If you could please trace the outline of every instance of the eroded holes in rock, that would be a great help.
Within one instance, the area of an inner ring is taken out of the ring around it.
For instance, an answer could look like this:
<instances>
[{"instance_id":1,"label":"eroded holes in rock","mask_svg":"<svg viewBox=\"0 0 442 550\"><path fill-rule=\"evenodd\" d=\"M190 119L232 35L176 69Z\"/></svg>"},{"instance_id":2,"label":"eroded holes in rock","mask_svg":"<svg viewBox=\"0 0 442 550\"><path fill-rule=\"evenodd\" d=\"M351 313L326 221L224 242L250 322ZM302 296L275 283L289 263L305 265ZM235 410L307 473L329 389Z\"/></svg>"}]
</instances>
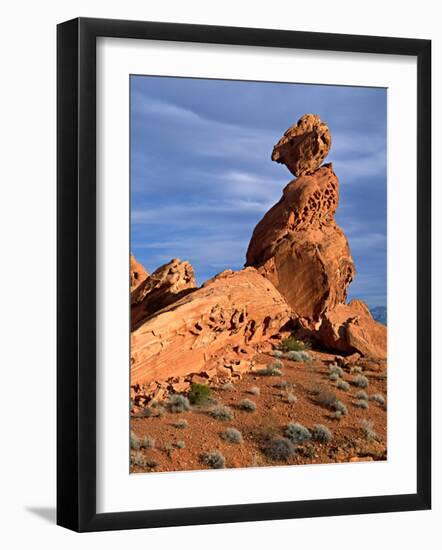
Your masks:
<instances>
[{"instance_id":1,"label":"eroded holes in rock","mask_svg":"<svg viewBox=\"0 0 442 550\"><path fill-rule=\"evenodd\" d=\"M263 321L263 334L265 335L269 327L271 322L271 318L270 316L266 316Z\"/></svg>"}]
</instances>

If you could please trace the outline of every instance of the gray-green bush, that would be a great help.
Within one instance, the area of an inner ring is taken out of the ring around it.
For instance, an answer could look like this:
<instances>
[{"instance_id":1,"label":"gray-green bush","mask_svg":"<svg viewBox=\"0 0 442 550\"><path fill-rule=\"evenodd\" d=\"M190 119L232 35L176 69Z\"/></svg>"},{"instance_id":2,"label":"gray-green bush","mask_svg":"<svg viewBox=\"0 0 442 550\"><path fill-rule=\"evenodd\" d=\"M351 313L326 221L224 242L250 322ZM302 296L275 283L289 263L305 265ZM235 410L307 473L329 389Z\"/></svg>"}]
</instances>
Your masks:
<instances>
[{"instance_id":1,"label":"gray-green bush","mask_svg":"<svg viewBox=\"0 0 442 550\"><path fill-rule=\"evenodd\" d=\"M247 390L247 394L248 393L252 395L259 396L260 394L260 388L256 386L252 386Z\"/></svg>"},{"instance_id":2,"label":"gray-green bush","mask_svg":"<svg viewBox=\"0 0 442 550\"><path fill-rule=\"evenodd\" d=\"M367 388L369 384L369 382L368 378L363 375L357 375L353 378L352 382L354 385L360 388Z\"/></svg>"},{"instance_id":3,"label":"gray-green bush","mask_svg":"<svg viewBox=\"0 0 442 550\"><path fill-rule=\"evenodd\" d=\"M188 423L185 419L181 419L174 423L175 428L184 429L188 427L189 424Z\"/></svg>"},{"instance_id":4,"label":"gray-green bush","mask_svg":"<svg viewBox=\"0 0 442 550\"><path fill-rule=\"evenodd\" d=\"M380 405L383 406L386 404L385 397L381 394L377 393L379 394L372 394L374 395L370 396L370 400L374 401Z\"/></svg>"},{"instance_id":5,"label":"gray-green bush","mask_svg":"<svg viewBox=\"0 0 442 550\"><path fill-rule=\"evenodd\" d=\"M289 423L285 431L285 436L293 443L298 444L302 443L311 439L311 433L306 427L299 423Z\"/></svg>"},{"instance_id":6,"label":"gray-green bush","mask_svg":"<svg viewBox=\"0 0 442 550\"><path fill-rule=\"evenodd\" d=\"M330 374L337 374L338 377L342 377L344 376L344 372L342 368L335 364L331 364L333 365L329 365L329 370Z\"/></svg>"},{"instance_id":7,"label":"gray-green bush","mask_svg":"<svg viewBox=\"0 0 442 550\"><path fill-rule=\"evenodd\" d=\"M132 449L137 450L144 448L145 449L153 448L155 445L155 440L152 438L147 436L139 437L132 431L130 433L130 445Z\"/></svg>"},{"instance_id":8,"label":"gray-green bush","mask_svg":"<svg viewBox=\"0 0 442 550\"><path fill-rule=\"evenodd\" d=\"M376 432L374 431L373 426L373 422L365 419L361 421L361 425L364 437L368 440L376 440L378 437Z\"/></svg>"},{"instance_id":9,"label":"gray-green bush","mask_svg":"<svg viewBox=\"0 0 442 550\"><path fill-rule=\"evenodd\" d=\"M336 387L341 390L344 391L348 391L350 388L350 384L344 380L340 379L337 382Z\"/></svg>"},{"instance_id":10,"label":"gray-green bush","mask_svg":"<svg viewBox=\"0 0 442 550\"><path fill-rule=\"evenodd\" d=\"M265 455L272 460L277 461L288 461L295 453L295 448L289 439L280 436L276 436L269 439L266 443L263 449Z\"/></svg>"},{"instance_id":11,"label":"gray-green bush","mask_svg":"<svg viewBox=\"0 0 442 550\"><path fill-rule=\"evenodd\" d=\"M362 400L357 400L355 404L356 407L364 409L368 409L369 407L368 401L360 399Z\"/></svg>"},{"instance_id":12,"label":"gray-green bush","mask_svg":"<svg viewBox=\"0 0 442 550\"><path fill-rule=\"evenodd\" d=\"M220 451L216 450L212 450L202 456L202 463L214 469L221 469L225 467L225 458Z\"/></svg>"},{"instance_id":13,"label":"gray-green bush","mask_svg":"<svg viewBox=\"0 0 442 550\"><path fill-rule=\"evenodd\" d=\"M249 399L243 399L238 405L238 407L243 410L248 412L252 412L256 411L257 407L256 403Z\"/></svg>"},{"instance_id":14,"label":"gray-green bush","mask_svg":"<svg viewBox=\"0 0 442 550\"><path fill-rule=\"evenodd\" d=\"M368 394L363 390L359 390L361 391L356 392L355 397L360 400L368 400Z\"/></svg>"},{"instance_id":15,"label":"gray-green bush","mask_svg":"<svg viewBox=\"0 0 442 550\"><path fill-rule=\"evenodd\" d=\"M170 412L176 413L180 413L191 410L190 403L188 398L180 394L172 394L169 398L166 404Z\"/></svg>"},{"instance_id":16,"label":"gray-green bush","mask_svg":"<svg viewBox=\"0 0 442 550\"><path fill-rule=\"evenodd\" d=\"M231 408L227 406L218 406L210 410L210 414L214 419L225 421L232 420L234 416L234 414Z\"/></svg>"},{"instance_id":17,"label":"gray-green bush","mask_svg":"<svg viewBox=\"0 0 442 550\"><path fill-rule=\"evenodd\" d=\"M331 441L333 437L331 432L326 426L319 424L318 424L313 427L311 434L312 432L312 438L317 441L324 443L327 443Z\"/></svg>"},{"instance_id":18,"label":"gray-green bush","mask_svg":"<svg viewBox=\"0 0 442 550\"><path fill-rule=\"evenodd\" d=\"M276 363L268 365L266 368L257 371L257 374L261 376L282 376L282 372L281 371L279 366L278 368L277 363Z\"/></svg>"},{"instance_id":19,"label":"gray-green bush","mask_svg":"<svg viewBox=\"0 0 442 550\"><path fill-rule=\"evenodd\" d=\"M299 362L307 362L311 361L311 356L308 352L304 351L290 351L286 353L285 357L290 360L292 361Z\"/></svg>"},{"instance_id":20,"label":"gray-green bush","mask_svg":"<svg viewBox=\"0 0 442 550\"><path fill-rule=\"evenodd\" d=\"M228 428L226 431L221 433L221 438L230 443L240 444L243 440L241 432L235 428Z\"/></svg>"}]
</instances>

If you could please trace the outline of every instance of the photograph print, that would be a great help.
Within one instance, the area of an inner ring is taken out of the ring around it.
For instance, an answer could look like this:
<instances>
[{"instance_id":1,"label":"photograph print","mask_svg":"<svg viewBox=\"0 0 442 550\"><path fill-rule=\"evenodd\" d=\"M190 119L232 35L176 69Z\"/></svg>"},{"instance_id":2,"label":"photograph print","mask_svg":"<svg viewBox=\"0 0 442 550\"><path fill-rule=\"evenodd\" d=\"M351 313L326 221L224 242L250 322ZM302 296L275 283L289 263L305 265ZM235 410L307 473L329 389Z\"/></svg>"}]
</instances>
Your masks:
<instances>
[{"instance_id":1,"label":"photograph print","mask_svg":"<svg viewBox=\"0 0 442 550\"><path fill-rule=\"evenodd\" d=\"M230 468L273 467L387 460L387 168L386 164L387 90L383 88L134 75L130 76L130 153L131 233L129 266L130 290L130 473L145 473Z\"/></svg>"}]
</instances>

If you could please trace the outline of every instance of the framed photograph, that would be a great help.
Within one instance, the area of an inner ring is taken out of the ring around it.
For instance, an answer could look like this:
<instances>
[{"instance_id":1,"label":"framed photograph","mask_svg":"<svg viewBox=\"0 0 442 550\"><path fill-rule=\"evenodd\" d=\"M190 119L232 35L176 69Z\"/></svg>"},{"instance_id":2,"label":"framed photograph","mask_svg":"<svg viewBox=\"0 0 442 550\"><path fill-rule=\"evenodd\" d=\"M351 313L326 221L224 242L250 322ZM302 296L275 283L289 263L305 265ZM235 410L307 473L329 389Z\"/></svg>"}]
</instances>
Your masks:
<instances>
[{"instance_id":1,"label":"framed photograph","mask_svg":"<svg viewBox=\"0 0 442 550\"><path fill-rule=\"evenodd\" d=\"M79 532L429 509L431 505L430 388L430 87L431 45L429 40L81 18L58 25L58 524Z\"/></svg>"}]
</instances>

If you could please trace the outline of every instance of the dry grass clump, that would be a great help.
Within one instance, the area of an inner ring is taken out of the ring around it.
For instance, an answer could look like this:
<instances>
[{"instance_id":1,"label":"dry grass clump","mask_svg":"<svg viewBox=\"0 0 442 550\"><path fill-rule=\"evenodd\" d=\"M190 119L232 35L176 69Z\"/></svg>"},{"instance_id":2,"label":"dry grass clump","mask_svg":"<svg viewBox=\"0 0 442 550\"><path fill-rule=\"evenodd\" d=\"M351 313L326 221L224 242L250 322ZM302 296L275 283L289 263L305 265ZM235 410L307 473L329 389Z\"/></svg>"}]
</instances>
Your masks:
<instances>
[{"instance_id":1,"label":"dry grass clump","mask_svg":"<svg viewBox=\"0 0 442 550\"><path fill-rule=\"evenodd\" d=\"M335 364L331 364L333 365L329 365L329 373L332 374L337 374L337 376L341 378L344 376L344 372L342 368Z\"/></svg>"},{"instance_id":2,"label":"dry grass clump","mask_svg":"<svg viewBox=\"0 0 442 550\"><path fill-rule=\"evenodd\" d=\"M292 443L299 444L309 440L312 438L310 431L306 427L299 423L289 423L285 431L286 436Z\"/></svg>"},{"instance_id":3,"label":"dry grass clump","mask_svg":"<svg viewBox=\"0 0 442 550\"><path fill-rule=\"evenodd\" d=\"M348 414L348 410L344 403L339 400L335 394L331 392L324 389L319 389L315 391L317 403L326 407L340 414L335 414L335 418L339 418L344 415Z\"/></svg>"},{"instance_id":4,"label":"dry grass clump","mask_svg":"<svg viewBox=\"0 0 442 550\"><path fill-rule=\"evenodd\" d=\"M222 390L227 391L235 391L235 389L234 385L230 382L225 382L221 387Z\"/></svg>"},{"instance_id":5,"label":"dry grass clump","mask_svg":"<svg viewBox=\"0 0 442 550\"><path fill-rule=\"evenodd\" d=\"M247 390L247 394L248 393L252 395L259 396L260 394L260 388L256 386L252 386Z\"/></svg>"},{"instance_id":6,"label":"dry grass clump","mask_svg":"<svg viewBox=\"0 0 442 550\"><path fill-rule=\"evenodd\" d=\"M359 400L368 400L368 394L363 390L359 390L355 395L355 397Z\"/></svg>"},{"instance_id":7,"label":"dry grass clump","mask_svg":"<svg viewBox=\"0 0 442 550\"><path fill-rule=\"evenodd\" d=\"M183 429L187 428L189 424L188 424L187 420L183 419L181 419L174 423L174 427L181 429Z\"/></svg>"},{"instance_id":8,"label":"dry grass clump","mask_svg":"<svg viewBox=\"0 0 442 550\"><path fill-rule=\"evenodd\" d=\"M261 376L282 376L282 371L280 370L282 366L282 362L276 362L274 363L269 365L265 368L259 370L255 373Z\"/></svg>"},{"instance_id":9,"label":"dry grass clump","mask_svg":"<svg viewBox=\"0 0 442 550\"><path fill-rule=\"evenodd\" d=\"M324 443L326 443L330 442L333 438L331 431L325 426L320 424L318 424L313 427L312 434L312 438L317 441Z\"/></svg>"},{"instance_id":10,"label":"dry grass clump","mask_svg":"<svg viewBox=\"0 0 442 550\"><path fill-rule=\"evenodd\" d=\"M299 362L307 362L311 361L311 356L308 352L304 351L290 351L286 353L285 357L290 360L292 361Z\"/></svg>"},{"instance_id":11,"label":"dry grass clump","mask_svg":"<svg viewBox=\"0 0 442 550\"><path fill-rule=\"evenodd\" d=\"M176 441L174 445L175 445L176 448L181 449L185 448L185 442L181 440L177 441Z\"/></svg>"},{"instance_id":12,"label":"dry grass clump","mask_svg":"<svg viewBox=\"0 0 442 550\"><path fill-rule=\"evenodd\" d=\"M287 392L285 399L287 403L292 404L296 403L298 399L297 398L292 392Z\"/></svg>"},{"instance_id":13,"label":"dry grass clump","mask_svg":"<svg viewBox=\"0 0 442 550\"><path fill-rule=\"evenodd\" d=\"M217 406L219 407L215 407L209 412L212 417L218 420L226 421L231 420L233 419L234 415L234 414L231 408L227 406Z\"/></svg>"},{"instance_id":14,"label":"dry grass clump","mask_svg":"<svg viewBox=\"0 0 442 550\"><path fill-rule=\"evenodd\" d=\"M385 402L385 397L381 394L377 393L379 394L374 394L370 396L370 400L374 401L380 405L383 406L385 406L386 400Z\"/></svg>"},{"instance_id":15,"label":"dry grass clump","mask_svg":"<svg viewBox=\"0 0 442 550\"><path fill-rule=\"evenodd\" d=\"M130 461L132 466L136 466L152 468L156 467L158 464L156 461L149 459L146 458L141 451L137 451L130 454Z\"/></svg>"},{"instance_id":16,"label":"dry grass clump","mask_svg":"<svg viewBox=\"0 0 442 550\"><path fill-rule=\"evenodd\" d=\"M243 399L238 405L238 407L243 410L248 412L252 412L256 411L257 407L256 403L249 399Z\"/></svg>"},{"instance_id":17,"label":"dry grass clump","mask_svg":"<svg viewBox=\"0 0 442 550\"><path fill-rule=\"evenodd\" d=\"M238 444L242 443L243 439L241 432L235 428L228 428L226 431L221 434L222 439L230 443Z\"/></svg>"},{"instance_id":18,"label":"dry grass clump","mask_svg":"<svg viewBox=\"0 0 442 550\"><path fill-rule=\"evenodd\" d=\"M131 449L137 450L142 449L149 449L154 447L155 445L155 439L152 438L147 436L144 436L140 438L132 431L130 433L130 445Z\"/></svg>"},{"instance_id":19,"label":"dry grass clump","mask_svg":"<svg viewBox=\"0 0 442 550\"><path fill-rule=\"evenodd\" d=\"M369 407L369 405L367 401L362 399L361 400L357 400L355 404L356 407L364 409L368 409Z\"/></svg>"},{"instance_id":20,"label":"dry grass clump","mask_svg":"<svg viewBox=\"0 0 442 550\"><path fill-rule=\"evenodd\" d=\"M166 405L169 411L175 413L180 413L185 412L190 410L190 403L188 398L180 394L172 394L166 403Z\"/></svg>"},{"instance_id":21,"label":"dry grass clump","mask_svg":"<svg viewBox=\"0 0 442 550\"><path fill-rule=\"evenodd\" d=\"M339 375L335 372L331 372L333 373L330 373L328 377L330 381L335 381L339 380Z\"/></svg>"},{"instance_id":22,"label":"dry grass clump","mask_svg":"<svg viewBox=\"0 0 442 550\"><path fill-rule=\"evenodd\" d=\"M364 437L368 440L374 440L378 439L378 434L374 431L373 426L373 422L365 419L361 421L361 425Z\"/></svg>"},{"instance_id":23,"label":"dry grass clump","mask_svg":"<svg viewBox=\"0 0 442 550\"><path fill-rule=\"evenodd\" d=\"M202 463L214 469L221 469L225 467L225 458L219 450L213 450L204 454L202 457Z\"/></svg>"},{"instance_id":24,"label":"dry grass clump","mask_svg":"<svg viewBox=\"0 0 442 550\"><path fill-rule=\"evenodd\" d=\"M337 382L336 387L341 390L344 391L348 391L350 388L350 384L344 380L340 379Z\"/></svg>"},{"instance_id":25,"label":"dry grass clump","mask_svg":"<svg viewBox=\"0 0 442 550\"><path fill-rule=\"evenodd\" d=\"M295 453L295 448L289 439L280 436L276 436L269 439L263 449L265 455L272 460L277 461L288 461Z\"/></svg>"},{"instance_id":26,"label":"dry grass clump","mask_svg":"<svg viewBox=\"0 0 442 550\"><path fill-rule=\"evenodd\" d=\"M353 378L352 382L354 385L360 388L367 388L369 384L369 381L367 377L363 375L357 375Z\"/></svg>"},{"instance_id":27,"label":"dry grass clump","mask_svg":"<svg viewBox=\"0 0 442 550\"><path fill-rule=\"evenodd\" d=\"M353 374L362 374L363 370L362 371L362 367L358 366L354 366L350 368L350 373Z\"/></svg>"}]
</instances>

